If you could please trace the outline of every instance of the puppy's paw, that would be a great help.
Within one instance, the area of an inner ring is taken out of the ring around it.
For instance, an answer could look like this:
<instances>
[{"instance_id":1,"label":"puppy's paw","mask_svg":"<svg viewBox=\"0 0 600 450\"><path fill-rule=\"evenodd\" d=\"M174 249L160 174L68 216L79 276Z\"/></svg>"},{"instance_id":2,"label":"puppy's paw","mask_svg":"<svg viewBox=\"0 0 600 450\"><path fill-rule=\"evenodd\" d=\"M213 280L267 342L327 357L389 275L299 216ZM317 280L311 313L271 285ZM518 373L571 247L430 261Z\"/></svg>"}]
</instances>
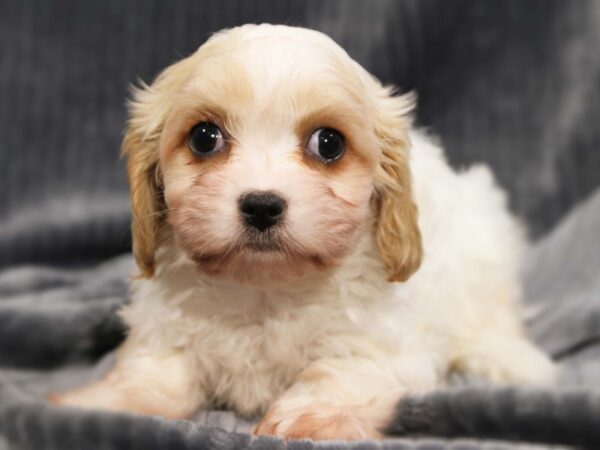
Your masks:
<instances>
[{"instance_id":1,"label":"puppy's paw","mask_svg":"<svg viewBox=\"0 0 600 450\"><path fill-rule=\"evenodd\" d=\"M169 419L187 419L193 412L196 404L189 401L185 402L175 398L163 396L161 392L151 391L150 389L142 390L121 390L109 384L99 383L79 389L58 394L52 393L46 396L48 402L54 405L90 410L103 410L117 412L123 412L144 415L159 416Z\"/></svg>"},{"instance_id":2,"label":"puppy's paw","mask_svg":"<svg viewBox=\"0 0 600 450\"><path fill-rule=\"evenodd\" d=\"M114 392L104 388L101 384L97 384L70 391L59 393L50 393L46 395L46 400L51 404L57 406L62 406L73 407L81 409L107 409L111 410L118 409L123 409L121 400L118 395Z\"/></svg>"},{"instance_id":3,"label":"puppy's paw","mask_svg":"<svg viewBox=\"0 0 600 450\"><path fill-rule=\"evenodd\" d=\"M322 404L313 404L286 412L279 405L274 405L256 427L254 431L255 435L267 435L281 437L285 439L341 440L356 440L381 439L383 436L368 419L362 417L352 408L347 408Z\"/></svg>"},{"instance_id":4,"label":"puppy's paw","mask_svg":"<svg viewBox=\"0 0 600 450\"><path fill-rule=\"evenodd\" d=\"M58 406L65 404L65 400L61 394L55 393L51 393L46 395L46 399L50 404Z\"/></svg>"},{"instance_id":5,"label":"puppy's paw","mask_svg":"<svg viewBox=\"0 0 600 450\"><path fill-rule=\"evenodd\" d=\"M84 407L85 402L77 401L77 399L72 396L69 392L59 393L53 392L46 395L46 399L48 403L57 406L63 406Z\"/></svg>"},{"instance_id":6,"label":"puppy's paw","mask_svg":"<svg viewBox=\"0 0 600 450\"><path fill-rule=\"evenodd\" d=\"M556 381L558 374L558 369L544 353L524 338L506 337L501 337L482 339L480 343L469 350L461 359L459 366L461 371L475 374L497 384L520 385L534 387L551 385Z\"/></svg>"}]
</instances>

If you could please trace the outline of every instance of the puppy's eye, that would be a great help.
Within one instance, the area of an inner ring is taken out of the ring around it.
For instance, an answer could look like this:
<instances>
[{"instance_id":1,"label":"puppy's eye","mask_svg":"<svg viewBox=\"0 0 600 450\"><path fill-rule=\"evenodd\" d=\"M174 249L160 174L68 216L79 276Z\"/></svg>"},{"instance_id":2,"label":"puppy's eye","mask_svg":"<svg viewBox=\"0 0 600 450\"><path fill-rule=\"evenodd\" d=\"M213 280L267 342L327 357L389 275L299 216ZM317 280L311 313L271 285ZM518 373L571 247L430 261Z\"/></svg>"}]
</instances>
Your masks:
<instances>
[{"instance_id":1,"label":"puppy's eye","mask_svg":"<svg viewBox=\"0 0 600 450\"><path fill-rule=\"evenodd\" d=\"M225 141L222 133L218 126L210 122L201 122L193 127L190 133L189 138L188 145L192 153L198 156L207 156L221 150L225 145Z\"/></svg>"},{"instance_id":2,"label":"puppy's eye","mask_svg":"<svg viewBox=\"0 0 600 450\"><path fill-rule=\"evenodd\" d=\"M307 151L316 158L325 162L331 162L340 158L344 151L345 145L343 136L336 130L329 128L318 128L311 136L306 147Z\"/></svg>"}]
</instances>

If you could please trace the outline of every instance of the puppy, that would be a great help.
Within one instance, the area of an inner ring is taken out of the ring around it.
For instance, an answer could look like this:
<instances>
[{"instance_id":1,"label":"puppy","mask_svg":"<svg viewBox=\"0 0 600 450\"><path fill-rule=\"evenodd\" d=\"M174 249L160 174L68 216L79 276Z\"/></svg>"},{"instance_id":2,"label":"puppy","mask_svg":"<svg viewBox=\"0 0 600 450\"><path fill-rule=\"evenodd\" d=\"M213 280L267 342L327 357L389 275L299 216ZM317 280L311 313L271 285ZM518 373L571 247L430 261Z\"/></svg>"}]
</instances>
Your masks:
<instances>
[{"instance_id":1,"label":"puppy","mask_svg":"<svg viewBox=\"0 0 600 450\"><path fill-rule=\"evenodd\" d=\"M392 415L394 404L404 395L427 392L444 385L450 372L475 374L493 382L531 386L551 382L555 373L549 359L526 339L519 317L519 257L525 245L520 228L508 212L505 197L484 165L458 173L450 169L438 145L410 127L411 96L395 96L392 88L382 86L330 39L317 31L283 26L247 25L217 33L192 55L164 70L152 84L135 91L124 145L131 191L133 245L140 276L132 281L131 303L121 311L130 332L109 375L97 383L53 398L58 404L158 415L175 419L187 418L200 408L224 406L246 416L263 415L254 433L289 438L358 439L379 437Z\"/></svg>"}]
</instances>

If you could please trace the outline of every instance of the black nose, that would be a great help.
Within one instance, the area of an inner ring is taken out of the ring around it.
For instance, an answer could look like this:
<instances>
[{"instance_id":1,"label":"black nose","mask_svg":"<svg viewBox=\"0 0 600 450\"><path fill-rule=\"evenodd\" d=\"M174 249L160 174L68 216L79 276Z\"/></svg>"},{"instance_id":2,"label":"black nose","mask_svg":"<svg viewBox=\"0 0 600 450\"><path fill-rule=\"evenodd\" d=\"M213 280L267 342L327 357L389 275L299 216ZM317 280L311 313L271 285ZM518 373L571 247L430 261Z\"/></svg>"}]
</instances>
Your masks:
<instances>
[{"instance_id":1,"label":"black nose","mask_svg":"<svg viewBox=\"0 0 600 450\"><path fill-rule=\"evenodd\" d=\"M278 223L281 219L286 207L286 201L272 192L265 191L249 192L240 198L239 207L243 217L246 223L262 232L268 228Z\"/></svg>"}]
</instances>

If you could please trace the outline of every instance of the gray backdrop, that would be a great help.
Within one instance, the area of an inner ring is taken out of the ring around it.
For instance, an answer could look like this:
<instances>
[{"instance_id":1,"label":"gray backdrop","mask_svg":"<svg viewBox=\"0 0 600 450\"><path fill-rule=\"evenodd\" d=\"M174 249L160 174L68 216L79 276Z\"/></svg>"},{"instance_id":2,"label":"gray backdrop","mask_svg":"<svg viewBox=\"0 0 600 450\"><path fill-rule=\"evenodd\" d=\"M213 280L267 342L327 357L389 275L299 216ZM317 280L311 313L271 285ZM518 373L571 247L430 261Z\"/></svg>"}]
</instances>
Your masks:
<instances>
[{"instance_id":1,"label":"gray backdrop","mask_svg":"<svg viewBox=\"0 0 600 450\"><path fill-rule=\"evenodd\" d=\"M213 31L247 22L272 22L306 26L327 32L375 75L406 90L416 89L419 95L418 123L442 137L453 165L459 167L480 159L492 164L502 185L510 190L512 206L529 223L533 236L540 236L600 182L600 2L592 0L514 0L492 1L466 0L348 0L272 1L116 0L96 1L58 0L9 0L0 2L0 266L30 261L66 264L96 261L129 249L127 190L123 165L117 161L124 120L124 102L129 84L140 78L149 82L162 68L197 48Z\"/></svg>"},{"instance_id":2,"label":"gray backdrop","mask_svg":"<svg viewBox=\"0 0 600 450\"><path fill-rule=\"evenodd\" d=\"M475 161L488 161L511 194L511 207L528 223L535 242L524 276L529 333L559 364L564 373L557 388L538 392L473 388L402 400L390 431L415 438L352 445L328 443L328 448L467 449L534 448L501 443L496 440L600 447L600 126L600 0L363 0L258 1L128 0L7 0L0 2L0 448L22 449L239 448L313 448L313 444L259 439L224 432L248 429L248 424L228 412L202 412L190 422L94 412L86 413L48 406L42 395L97 377L110 364L110 352L124 336L115 311L126 299L126 275L132 264L129 252L129 210L124 169L118 158L128 85L139 77L149 82L160 69L194 50L215 30L247 22L274 22L308 26L327 32L375 75L406 90L416 89L419 95L418 124L441 136L452 164L458 168Z\"/></svg>"}]
</instances>

